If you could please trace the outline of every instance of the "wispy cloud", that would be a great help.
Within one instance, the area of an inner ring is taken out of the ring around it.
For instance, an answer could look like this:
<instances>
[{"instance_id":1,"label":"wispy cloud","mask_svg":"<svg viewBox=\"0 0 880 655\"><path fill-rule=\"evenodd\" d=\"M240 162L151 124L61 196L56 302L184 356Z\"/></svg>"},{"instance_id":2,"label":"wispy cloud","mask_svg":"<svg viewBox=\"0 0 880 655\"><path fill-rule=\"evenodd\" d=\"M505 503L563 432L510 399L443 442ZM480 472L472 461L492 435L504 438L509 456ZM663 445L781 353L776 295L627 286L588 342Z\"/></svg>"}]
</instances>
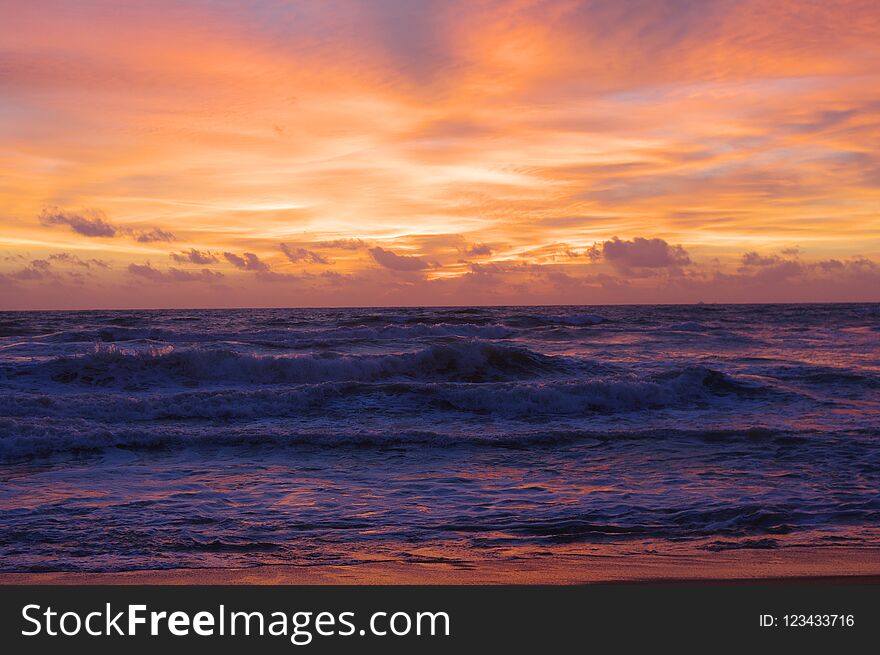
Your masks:
<instances>
[{"instance_id":1,"label":"wispy cloud","mask_svg":"<svg viewBox=\"0 0 880 655\"><path fill-rule=\"evenodd\" d=\"M135 230L131 232L135 240L141 243L168 242L176 240L175 235L165 230L157 228L152 228L152 229L140 231Z\"/></svg>"},{"instance_id":2,"label":"wispy cloud","mask_svg":"<svg viewBox=\"0 0 880 655\"><path fill-rule=\"evenodd\" d=\"M78 270L110 297L129 302L129 265L162 259L186 272L202 267L244 271L218 300L232 304L272 303L505 302L690 301L714 294L733 299L736 284L763 298L759 278L780 297L873 298L868 269L852 262L880 260L880 136L880 4L860 0L707 0L700 2L553 0L449 2L346 0L343 12L334 3L255 0L245 3L80 3L22 2L0 22L0 38L15 54L4 63L0 127L9 156L0 160L0 247L18 260L0 260L0 273L23 289L20 303L40 303L41 283L56 284L29 262L45 259L64 280ZM204 288L166 286L149 301L186 305L200 302ZM45 292L52 301L95 307L94 296ZM61 249L82 260L113 263L109 269L49 257ZM298 292L279 298L260 284L287 281ZM330 265L337 278L315 276Z\"/></svg>"},{"instance_id":3,"label":"wispy cloud","mask_svg":"<svg viewBox=\"0 0 880 655\"><path fill-rule=\"evenodd\" d=\"M323 248L342 250L358 250L366 248L367 244L363 240L356 238L344 238L327 241L319 241L316 245Z\"/></svg>"}]
</instances>

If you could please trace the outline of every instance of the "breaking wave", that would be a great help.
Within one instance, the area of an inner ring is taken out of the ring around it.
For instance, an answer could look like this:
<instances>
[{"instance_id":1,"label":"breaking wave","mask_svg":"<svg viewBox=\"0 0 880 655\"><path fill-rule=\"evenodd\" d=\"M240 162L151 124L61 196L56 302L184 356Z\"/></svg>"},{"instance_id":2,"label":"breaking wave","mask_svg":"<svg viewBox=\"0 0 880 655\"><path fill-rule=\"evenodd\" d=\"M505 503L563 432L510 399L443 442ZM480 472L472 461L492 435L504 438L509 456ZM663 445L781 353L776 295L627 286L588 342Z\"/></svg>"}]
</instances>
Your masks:
<instances>
[{"instance_id":1,"label":"breaking wave","mask_svg":"<svg viewBox=\"0 0 880 655\"><path fill-rule=\"evenodd\" d=\"M543 355L522 347L478 341L463 341L456 343L433 345L419 351L377 355L342 355L335 353L283 356L254 355L223 348L201 349L177 349L172 346L131 352L115 346L100 347L93 353L69 357L65 356L30 366L18 375L46 376L58 383L111 387L120 386L134 388L171 384L196 385L203 383L216 384L271 384L316 383L331 381L369 381L397 379L479 382L532 378L563 370L566 365L565 358Z\"/></svg>"}]
</instances>

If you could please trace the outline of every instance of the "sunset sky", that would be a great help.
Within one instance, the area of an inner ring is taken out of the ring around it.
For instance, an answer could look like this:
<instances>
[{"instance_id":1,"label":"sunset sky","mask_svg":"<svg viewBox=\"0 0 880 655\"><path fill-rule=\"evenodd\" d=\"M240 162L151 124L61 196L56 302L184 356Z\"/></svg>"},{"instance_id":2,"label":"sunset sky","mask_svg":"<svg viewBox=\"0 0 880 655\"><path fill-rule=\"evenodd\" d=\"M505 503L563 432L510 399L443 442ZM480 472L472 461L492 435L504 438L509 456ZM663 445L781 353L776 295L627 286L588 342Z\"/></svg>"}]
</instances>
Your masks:
<instances>
[{"instance_id":1,"label":"sunset sky","mask_svg":"<svg viewBox=\"0 0 880 655\"><path fill-rule=\"evenodd\" d=\"M880 2L869 1L431 0L156 0L152 2L0 0L0 308L165 307L880 300Z\"/></svg>"}]
</instances>

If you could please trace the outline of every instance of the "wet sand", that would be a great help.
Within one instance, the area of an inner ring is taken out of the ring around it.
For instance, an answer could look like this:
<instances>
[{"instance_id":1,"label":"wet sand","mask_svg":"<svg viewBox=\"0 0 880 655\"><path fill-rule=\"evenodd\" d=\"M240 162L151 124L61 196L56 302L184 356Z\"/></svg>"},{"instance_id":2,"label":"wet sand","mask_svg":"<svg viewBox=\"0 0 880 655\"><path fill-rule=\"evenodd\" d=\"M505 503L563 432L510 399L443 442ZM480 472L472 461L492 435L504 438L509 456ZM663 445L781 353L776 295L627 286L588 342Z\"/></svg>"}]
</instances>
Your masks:
<instances>
[{"instance_id":1,"label":"wet sand","mask_svg":"<svg viewBox=\"0 0 880 655\"><path fill-rule=\"evenodd\" d=\"M233 569L188 569L146 570L102 573L63 572L0 573L0 584L220 585L231 584L305 584L309 585L356 584L577 584L652 581L749 581L794 579L819 582L859 579L880 584L880 548L791 548L783 551L751 550L693 555L665 555L611 556L591 555L542 557L518 560L473 561L467 565L432 562L421 563L377 562L345 566L296 566L278 565Z\"/></svg>"}]
</instances>

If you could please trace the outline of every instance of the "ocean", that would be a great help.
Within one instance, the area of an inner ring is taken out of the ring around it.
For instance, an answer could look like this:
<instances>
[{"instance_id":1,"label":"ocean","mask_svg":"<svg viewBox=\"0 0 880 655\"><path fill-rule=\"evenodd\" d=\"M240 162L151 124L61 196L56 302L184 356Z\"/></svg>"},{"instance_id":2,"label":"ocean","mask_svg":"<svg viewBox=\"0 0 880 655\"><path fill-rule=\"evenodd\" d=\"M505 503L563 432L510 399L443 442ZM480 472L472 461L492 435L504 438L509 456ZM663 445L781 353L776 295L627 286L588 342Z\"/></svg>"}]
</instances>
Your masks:
<instances>
[{"instance_id":1,"label":"ocean","mask_svg":"<svg viewBox=\"0 0 880 655\"><path fill-rule=\"evenodd\" d=\"M878 546L880 520L880 305L879 304L651 306L0 312L0 571L82 571L439 561L461 567L541 555L686 553L821 546Z\"/></svg>"}]
</instances>

